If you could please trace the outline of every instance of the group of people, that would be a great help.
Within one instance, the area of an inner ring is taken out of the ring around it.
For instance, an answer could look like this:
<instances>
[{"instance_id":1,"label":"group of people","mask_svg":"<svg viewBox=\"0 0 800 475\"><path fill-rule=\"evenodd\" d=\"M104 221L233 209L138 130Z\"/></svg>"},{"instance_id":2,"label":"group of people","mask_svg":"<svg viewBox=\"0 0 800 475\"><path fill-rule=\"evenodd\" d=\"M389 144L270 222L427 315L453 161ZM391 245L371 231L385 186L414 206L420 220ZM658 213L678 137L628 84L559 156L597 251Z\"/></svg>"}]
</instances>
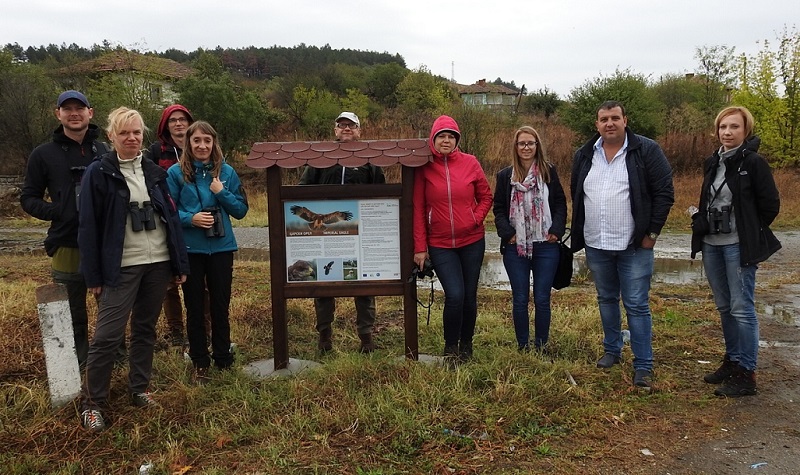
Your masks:
<instances>
[{"instance_id":1,"label":"group of people","mask_svg":"<svg viewBox=\"0 0 800 475\"><path fill-rule=\"evenodd\" d=\"M414 204L414 261L421 271L429 258L439 277L445 296L443 315L445 359L456 363L471 359L477 312L477 287L485 247L483 222L492 207L504 265L512 288L512 318L519 351L547 351L551 317L550 297L567 220L566 197L555 167L547 161L544 144L537 130L524 126L515 131L510 166L498 172L493 200L486 177L476 157L459 151L460 132L455 121L444 115L435 121L428 141L434 159L415 173ZM631 131L623 103L607 100L596 109L596 134L574 154L570 180L572 253L583 249L595 285L603 335L603 355L595 365L605 370L621 363L623 343L621 302L626 314L633 360L633 385L650 391L653 379L652 316L648 298L654 262L654 248L674 201L672 169L657 142ZM758 154L759 139L753 135L754 123L751 113L744 107L730 106L719 112L714 124L720 148L706 160L698 210L693 216L692 257L702 251L704 267L721 320L726 351L719 369L704 376L705 382L719 385L714 391L717 396L736 397L758 394L755 376L758 345L758 322L754 301L755 275L758 265L781 247L769 227L780 209L779 195L768 162ZM534 302L534 338L531 346L529 315L531 277Z\"/></svg>"},{"instance_id":2,"label":"group of people","mask_svg":"<svg viewBox=\"0 0 800 475\"><path fill-rule=\"evenodd\" d=\"M157 133L159 141L143 151L144 122L139 112L121 106L110 113L106 131L112 150L101 141L87 97L74 90L59 95L55 114L60 123L51 141L36 148L30 157L20 203L34 217L52 222L45 243L55 281L67 286L78 360L86 375L81 395L81 422L89 431L105 429L109 389L115 358L130 321L129 392L132 404L143 407L157 404L149 393L157 319L163 306L173 344L182 345L186 336L197 384L208 382L211 363L223 370L235 362L231 351L229 313L236 242L230 218L242 219L248 211L247 199L235 170L224 161L216 130L207 122L194 120L187 108L176 104L164 110ZM510 165L497 173L494 194L477 158L460 150L461 133L455 119L444 115L434 121L428 141L433 160L416 170L413 195L414 262L421 270L432 264L444 292L443 324L445 361L455 365L471 359L478 309L478 282L486 245L484 221L492 209L504 263L512 289L512 319L519 351L547 351L551 317L550 295L567 226L567 199L556 168L548 160L542 138L533 127L521 126L513 136ZM620 364L623 344L620 299L625 309L633 357L633 385L650 390L653 376L652 323L649 294L654 259L653 249L675 199L670 165L657 143L630 130L623 103L607 100L596 110L596 135L575 153L570 179L572 252L583 249L595 284L604 337L599 369ZM722 323L726 350L721 367L703 379L719 386L714 393L731 397L757 394L755 375L758 341L754 294L756 266L781 247L768 227L779 211L779 196L767 162L759 155L752 116L744 107L727 107L714 122L721 148L706 160L698 212L693 216L692 257L700 251ZM299 183L303 185L385 183L381 168L369 165L358 167L305 168ZM357 329L363 353L374 352L375 297L355 297ZM335 298L318 298L314 300L320 353L331 352ZM336 141L358 141L362 127L356 113L344 112L333 121ZM98 300L98 316L92 343L88 342L87 291ZM530 336L528 310L533 278L534 334ZM178 285L183 289L186 314L185 337Z\"/></svg>"},{"instance_id":3,"label":"group of people","mask_svg":"<svg viewBox=\"0 0 800 475\"><path fill-rule=\"evenodd\" d=\"M36 148L29 159L21 197L22 208L33 216L52 222L44 244L52 260L53 279L67 286L78 362L85 374L81 395L81 425L96 433L106 428L110 382L118 350L126 338L126 328L130 325L128 392L133 406L144 407L158 405L149 391L156 337L156 324L163 305L173 341L182 346L184 341L180 296L167 297L168 291L183 286L189 351L195 370L194 379L199 385L207 381L212 358L218 369L227 369L234 363L230 345L229 309L236 242L231 225L231 218L242 219L248 211L247 200L235 170L225 162L215 129L207 122L194 121L187 108L175 105L165 110L159 128L159 141L147 150L142 147L146 128L140 112L122 106L110 112L106 132L112 150L99 140L100 130L90 122L94 112L85 94L72 90L60 94L54 112L60 123L51 141ZM98 309L94 338L88 342L87 292L96 297ZM210 322L206 322L205 307L209 306Z\"/></svg>"}]
</instances>

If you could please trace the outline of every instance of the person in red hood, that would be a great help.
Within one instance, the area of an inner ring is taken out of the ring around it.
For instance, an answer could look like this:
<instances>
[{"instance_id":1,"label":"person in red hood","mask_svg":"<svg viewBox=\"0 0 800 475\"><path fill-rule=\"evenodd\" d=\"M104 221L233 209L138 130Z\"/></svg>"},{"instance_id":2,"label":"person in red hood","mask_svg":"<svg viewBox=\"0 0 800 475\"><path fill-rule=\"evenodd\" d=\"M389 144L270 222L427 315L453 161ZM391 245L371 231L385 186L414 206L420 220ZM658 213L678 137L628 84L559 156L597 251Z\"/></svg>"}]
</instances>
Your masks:
<instances>
[{"instance_id":1,"label":"person in red hood","mask_svg":"<svg viewBox=\"0 0 800 475\"><path fill-rule=\"evenodd\" d=\"M479 276L485 249L485 232L484 221L493 204L493 197L483 169L475 156L464 153L458 148L460 132L456 121L448 116L441 116L434 121L429 140L429 147L435 159L415 171L413 228L415 255L414 262L422 270L427 258L431 261L444 291L445 297L443 320L445 345L444 357L452 362L469 360L473 351L472 343L477 315L477 293Z\"/></svg>"},{"instance_id":2,"label":"person in red hood","mask_svg":"<svg viewBox=\"0 0 800 475\"><path fill-rule=\"evenodd\" d=\"M158 140L149 147L150 158L164 170L178 162L183 150L187 128L195 121L186 106L177 104L166 107L162 114L157 131ZM174 347L182 349L186 339L183 320L183 308L180 293L177 285L170 283L163 304L163 309L167 322L169 334L167 338L169 343Z\"/></svg>"}]
</instances>

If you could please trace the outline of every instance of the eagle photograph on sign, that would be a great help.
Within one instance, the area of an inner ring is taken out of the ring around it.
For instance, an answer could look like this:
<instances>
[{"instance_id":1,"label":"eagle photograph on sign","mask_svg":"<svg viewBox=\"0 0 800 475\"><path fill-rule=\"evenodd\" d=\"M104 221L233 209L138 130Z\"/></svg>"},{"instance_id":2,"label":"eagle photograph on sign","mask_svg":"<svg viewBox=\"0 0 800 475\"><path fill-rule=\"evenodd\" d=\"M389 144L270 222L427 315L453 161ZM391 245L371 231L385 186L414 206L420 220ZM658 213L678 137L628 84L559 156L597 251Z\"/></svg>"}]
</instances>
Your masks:
<instances>
[{"instance_id":1,"label":"eagle photograph on sign","mask_svg":"<svg viewBox=\"0 0 800 475\"><path fill-rule=\"evenodd\" d=\"M392 280L400 278L399 225L399 201L395 199L369 199L365 200L352 200L288 201L284 203L287 268L287 282L374 280Z\"/></svg>"}]
</instances>

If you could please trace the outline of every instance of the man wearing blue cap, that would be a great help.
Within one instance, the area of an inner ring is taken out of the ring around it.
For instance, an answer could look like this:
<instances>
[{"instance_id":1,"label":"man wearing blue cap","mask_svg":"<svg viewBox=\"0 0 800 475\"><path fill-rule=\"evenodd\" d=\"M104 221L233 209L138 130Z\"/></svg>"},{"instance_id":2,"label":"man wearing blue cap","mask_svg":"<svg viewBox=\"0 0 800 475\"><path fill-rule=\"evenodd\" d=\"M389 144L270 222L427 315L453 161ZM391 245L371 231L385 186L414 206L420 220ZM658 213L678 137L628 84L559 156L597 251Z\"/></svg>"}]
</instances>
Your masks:
<instances>
[{"instance_id":1,"label":"man wearing blue cap","mask_svg":"<svg viewBox=\"0 0 800 475\"><path fill-rule=\"evenodd\" d=\"M32 216L51 223L44 244L47 254L52 257L52 274L55 282L64 284L68 293L77 356L80 367L84 367L88 354L88 320L86 306L87 289L83 277L79 271L79 257L77 240L78 228L78 200L83 172L93 159L107 152L106 144L97 140L101 129L89 122L93 117L93 110L84 94L74 90L67 90L58 97L55 115L61 124L53 133L52 140L37 147L31 154L28 160L25 180L20 198L22 209ZM45 192L50 199L45 200Z\"/></svg>"}]
</instances>

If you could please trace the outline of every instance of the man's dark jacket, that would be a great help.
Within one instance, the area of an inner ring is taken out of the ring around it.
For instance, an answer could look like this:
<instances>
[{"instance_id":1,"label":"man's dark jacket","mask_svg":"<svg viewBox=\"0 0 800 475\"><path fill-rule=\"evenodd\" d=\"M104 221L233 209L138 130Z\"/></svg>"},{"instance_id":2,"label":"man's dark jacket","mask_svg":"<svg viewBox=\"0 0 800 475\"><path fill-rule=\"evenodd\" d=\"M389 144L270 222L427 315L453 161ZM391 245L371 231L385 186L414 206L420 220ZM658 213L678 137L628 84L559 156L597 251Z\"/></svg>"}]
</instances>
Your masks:
<instances>
[{"instance_id":1,"label":"man's dark jacket","mask_svg":"<svg viewBox=\"0 0 800 475\"><path fill-rule=\"evenodd\" d=\"M660 233L674 202L674 191L672 179L672 169L659 145L651 139L635 134L626 126L626 134L628 142L627 154L625 159L629 179L632 215L634 219L633 245L637 248L641 247L642 240L648 233ZM595 143L601 136L597 134L577 151L574 157L571 176L572 218L572 231L571 248L574 253L585 247L584 225L585 221L584 191L583 184L591 168Z\"/></svg>"},{"instance_id":2,"label":"man's dark jacket","mask_svg":"<svg viewBox=\"0 0 800 475\"><path fill-rule=\"evenodd\" d=\"M770 167L764 158L757 153L760 143L759 137L753 137L745 142L733 156L727 159L726 172L726 182L732 194L732 203L739 243L741 265L745 266L764 261L782 246L769 227L778 214L780 207L780 199ZM692 220L707 216L709 189L716 176L720 159L718 150L704 162L704 177L699 200L701 213ZM702 251L704 233L693 232L691 257L695 258L696 254Z\"/></svg>"},{"instance_id":3,"label":"man's dark jacket","mask_svg":"<svg viewBox=\"0 0 800 475\"><path fill-rule=\"evenodd\" d=\"M93 162L87 169L82 182L83 190L80 202L80 223L78 236L81 271L89 288L104 286L115 287L119 285L120 272L125 234L130 206L130 192L125 179L119 168L117 153L111 152ZM141 163L150 200L160 220L160 225L165 226L167 231L167 242L174 276L189 274L188 258L180 221L176 205L170 194L166 179L168 174L153 161L145 157Z\"/></svg>"},{"instance_id":4,"label":"man's dark jacket","mask_svg":"<svg viewBox=\"0 0 800 475\"><path fill-rule=\"evenodd\" d=\"M385 177L381 168L368 163L358 167L347 167L345 170L344 183L342 183L342 166L338 164L328 168L315 168L307 166L300 178L299 185L342 184L381 184L385 183Z\"/></svg>"},{"instance_id":5,"label":"man's dark jacket","mask_svg":"<svg viewBox=\"0 0 800 475\"><path fill-rule=\"evenodd\" d=\"M77 248L78 223L76 189L87 166L97 157L105 153L108 149L104 143L97 141L99 130L97 126L90 124L83 140L80 144L71 139L64 134L63 126L59 126L53 133L52 141L43 144L34 149L28 160L24 183L20 197L21 206L24 211L38 219L51 222L44 244L47 254L52 256L59 247ZM50 202L44 199L45 192L49 195Z\"/></svg>"}]
</instances>

